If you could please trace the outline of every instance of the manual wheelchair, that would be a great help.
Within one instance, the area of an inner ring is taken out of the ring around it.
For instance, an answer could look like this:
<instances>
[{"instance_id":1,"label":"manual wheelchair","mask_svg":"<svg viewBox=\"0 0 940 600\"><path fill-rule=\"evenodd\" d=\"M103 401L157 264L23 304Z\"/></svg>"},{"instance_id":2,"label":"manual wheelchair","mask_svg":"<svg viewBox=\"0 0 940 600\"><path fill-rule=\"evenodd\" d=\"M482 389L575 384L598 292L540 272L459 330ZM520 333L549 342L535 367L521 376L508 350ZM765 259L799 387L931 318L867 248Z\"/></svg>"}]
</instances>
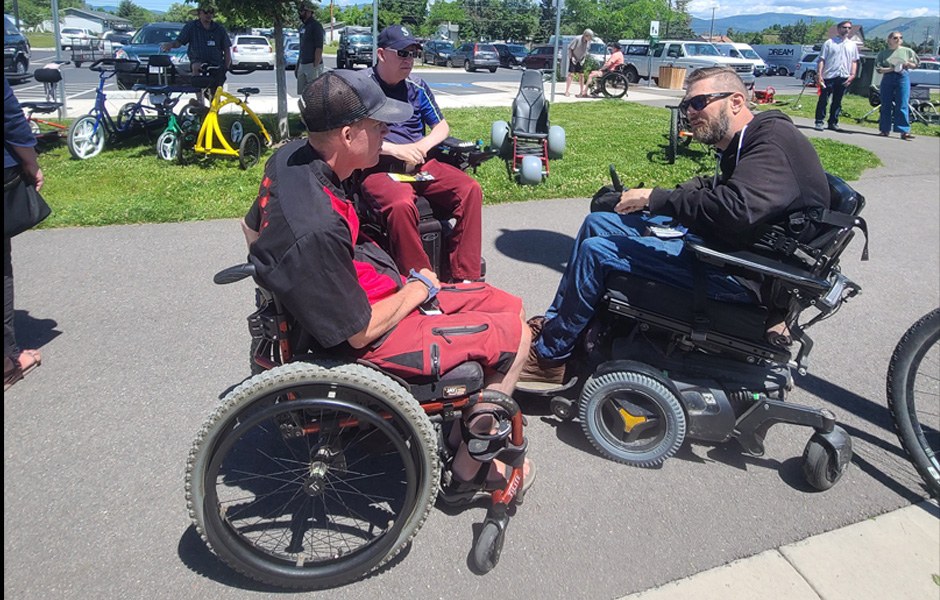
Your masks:
<instances>
[{"instance_id":1,"label":"manual wheelchair","mask_svg":"<svg viewBox=\"0 0 940 600\"><path fill-rule=\"evenodd\" d=\"M860 287L841 274L839 258L859 228L866 234L862 259L867 261L867 228L860 214L865 200L839 178L829 175L831 209L805 210L791 215L781 223L764 227L759 241L745 250L723 251L687 234L684 243L697 259L692 292L627 273L615 272L606 277L606 292L568 364L562 387L527 391L550 397L551 412L563 421L578 417L588 439L605 458L639 467L657 467L678 450L686 438L721 443L735 438L750 455L763 456L765 434L776 423L810 426L815 430L803 453L803 470L808 483L818 490L828 489L842 476L852 456L851 440L830 411L785 403L787 393L792 387L791 367L805 375L813 342L805 330L836 312L846 300L860 293ZM718 266L730 274L759 283L761 304L735 304L708 299L705 294L705 263ZM783 321L790 336L768 341L768 327ZM806 323L800 322L803 312L812 308L816 314ZM810 241L798 241L810 226Z\"/></svg>"},{"instance_id":2,"label":"manual wheelchair","mask_svg":"<svg viewBox=\"0 0 940 600\"><path fill-rule=\"evenodd\" d=\"M482 462L497 458L513 468L504 488L489 493L490 507L472 551L473 564L481 573L493 569L499 558L512 504L522 502L525 449L522 414L511 397L485 388L482 365L470 361L435 377L404 381L367 363L324 353L269 291L257 287L258 310L250 316L252 376L227 394L199 431L190 452L186 472L186 497L190 516L203 539L224 562L251 578L283 588L314 589L337 586L365 575L390 561L415 537L437 498L449 506L475 501L480 494L454 489L449 468L454 451L446 441L446 425L462 426L461 413L482 402L497 405L489 414L497 425L486 436L461 429L471 456ZM222 285L255 276L250 262L218 272L213 281Z\"/></svg>"}]
</instances>

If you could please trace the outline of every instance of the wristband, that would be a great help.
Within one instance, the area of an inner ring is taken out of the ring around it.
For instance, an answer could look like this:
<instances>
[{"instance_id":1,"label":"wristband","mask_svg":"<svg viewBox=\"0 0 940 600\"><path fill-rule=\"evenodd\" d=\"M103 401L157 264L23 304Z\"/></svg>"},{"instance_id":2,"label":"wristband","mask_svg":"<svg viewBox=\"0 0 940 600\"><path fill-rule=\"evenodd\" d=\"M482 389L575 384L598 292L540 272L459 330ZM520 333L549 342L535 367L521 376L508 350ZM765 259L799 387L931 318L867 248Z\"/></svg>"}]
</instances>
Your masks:
<instances>
[{"instance_id":1,"label":"wristband","mask_svg":"<svg viewBox=\"0 0 940 600\"><path fill-rule=\"evenodd\" d=\"M434 285L429 278L417 272L413 269L411 269L408 277L405 283L409 283L415 281L419 281L427 287L427 297L425 301L432 299L439 292L439 288L434 286Z\"/></svg>"}]
</instances>

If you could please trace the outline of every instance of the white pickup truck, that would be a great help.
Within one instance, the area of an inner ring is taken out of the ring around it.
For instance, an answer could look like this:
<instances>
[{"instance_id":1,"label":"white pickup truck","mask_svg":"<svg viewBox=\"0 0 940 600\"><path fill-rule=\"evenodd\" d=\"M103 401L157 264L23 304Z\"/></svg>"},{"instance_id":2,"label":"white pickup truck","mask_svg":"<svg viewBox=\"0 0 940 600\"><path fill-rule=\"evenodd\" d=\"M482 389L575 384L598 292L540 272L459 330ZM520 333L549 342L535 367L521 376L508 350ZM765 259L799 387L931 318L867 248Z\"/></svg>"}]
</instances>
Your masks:
<instances>
[{"instance_id":1,"label":"white pickup truck","mask_svg":"<svg viewBox=\"0 0 940 600\"><path fill-rule=\"evenodd\" d=\"M721 66L731 67L737 72L746 85L752 85L755 80L752 63L723 56L713 44L705 41L680 41L664 40L653 44L649 49L646 56L625 55L624 73L630 83L636 83L641 79L648 79L651 73L654 80L658 80L659 68L665 66L684 68L689 72L699 68Z\"/></svg>"}]
</instances>

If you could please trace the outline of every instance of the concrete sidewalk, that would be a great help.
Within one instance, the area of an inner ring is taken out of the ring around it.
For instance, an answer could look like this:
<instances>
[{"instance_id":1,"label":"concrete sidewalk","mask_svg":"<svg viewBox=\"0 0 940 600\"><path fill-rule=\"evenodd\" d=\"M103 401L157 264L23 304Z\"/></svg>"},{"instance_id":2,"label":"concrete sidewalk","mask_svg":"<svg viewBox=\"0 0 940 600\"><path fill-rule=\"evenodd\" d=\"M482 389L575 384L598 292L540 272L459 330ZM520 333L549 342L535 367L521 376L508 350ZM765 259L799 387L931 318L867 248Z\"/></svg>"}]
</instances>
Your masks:
<instances>
[{"instance_id":1,"label":"concrete sidewalk","mask_svg":"<svg viewBox=\"0 0 940 600\"><path fill-rule=\"evenodd\" d=\"M621 600L729 600L759 598L765 600L850 600L923 599L940 597L940 511L936 502L926 501L839 529L772 550L648 590L627 596Z\"/></svg>"}]
</instances>

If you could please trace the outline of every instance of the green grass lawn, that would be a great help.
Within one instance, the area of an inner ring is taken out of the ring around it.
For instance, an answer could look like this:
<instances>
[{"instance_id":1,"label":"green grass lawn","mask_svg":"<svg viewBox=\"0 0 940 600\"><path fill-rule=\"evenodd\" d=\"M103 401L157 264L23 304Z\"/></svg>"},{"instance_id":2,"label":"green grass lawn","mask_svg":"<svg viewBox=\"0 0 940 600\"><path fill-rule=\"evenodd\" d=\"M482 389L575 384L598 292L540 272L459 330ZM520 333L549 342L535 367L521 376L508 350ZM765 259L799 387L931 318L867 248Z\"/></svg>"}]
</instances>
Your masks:
<instances>
[{"instance_id":1,"label":"green grass lawn","mask_svg":"<svg viewBox=\"0 0 940 600\"><path fill-rule=\"evenodd\" d=\"M114 224L192 221L243 216L256 195L269 149L262 157L262 163L243 172L235 159L220 157L185 166L159 159L152 144L141 138L117 147L108 146L96 157L84 161L72 159L65 144L43 151L40 158L47 182L42 191L54 212L40 227L91 226ZM665 156L669 118L669 110L612 100L598 102L557 104L551 107L552 123L564 127L568 138L564 159L550 162L551 175L539 186L520 186L509 177L505 163L496 157L480 166L476 175L481 184L486 204L554 198L588 197L609 180L608 165L614 164L625 186L672 186L698 174L714 172L714 160L710 151L696 142L680 152L675 164L667 164ZM876 155L856 147L830 140L812 140L826 169L848 180L856 180L865 169L881 165ZM510 108L490 108L449 109L445 112L455 137L488 143L492 121L510 119ZM275 131L273 115L263 115L268 131ZM296 114L291 119L292 131L298 131Z\"/></svg>"},{"instance_id":2,"label":"green grass lawn","mask_svg":"<svg viewBox=\"0 0 940 600\"><path fill-rule=\"evenodd\" d=\"M56 47L54 34L50 32L36 32L27 34L27 35L31 48L52 48Z\"/></svg>"},{"instance_id":3,"label":"green grass lawn","mask_svg":"<svg viewBox=\"0 0 940 600\"><path fill-rule=\"evenodd\" d=\"M869 128L878 129L879 110L868 114L873 108L869 102L868 98L855 95L848 94L843 97L842 112L840 119L840 124L856 125ZM800 99L796 96L775 96L777 103L773 105L767 104L757 106L762 110L778 109L789 115L811 119L815 119L815 110L817 102L816 87L807 87ZM928 125L918 122L912 122L911 131L914 135L935 136L940 136L940 121L934 125ZM931 101L940 108L940 91L934 89L931 94Z\"/></svg>"}]
</instances>

